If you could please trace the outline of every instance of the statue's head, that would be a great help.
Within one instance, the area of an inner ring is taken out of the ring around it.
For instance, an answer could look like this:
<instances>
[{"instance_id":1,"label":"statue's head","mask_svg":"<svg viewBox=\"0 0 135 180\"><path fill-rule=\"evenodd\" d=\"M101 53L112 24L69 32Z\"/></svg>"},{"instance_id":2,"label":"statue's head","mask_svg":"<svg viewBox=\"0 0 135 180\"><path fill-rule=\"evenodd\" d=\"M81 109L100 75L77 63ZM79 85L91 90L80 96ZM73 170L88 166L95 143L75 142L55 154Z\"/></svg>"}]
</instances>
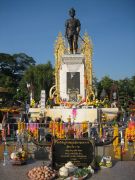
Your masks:
<instances>
[{"instance_id":1,"label":"statue's head","mask_svg":"<svg viewBox=\"0 0 135 180\"><path fill-rule=\"evenodd\" d=\"M72 8L69 10L69 15L72 17L76 16L75 15L75 10L76 9Z\"/></svg>"}]
</instances>

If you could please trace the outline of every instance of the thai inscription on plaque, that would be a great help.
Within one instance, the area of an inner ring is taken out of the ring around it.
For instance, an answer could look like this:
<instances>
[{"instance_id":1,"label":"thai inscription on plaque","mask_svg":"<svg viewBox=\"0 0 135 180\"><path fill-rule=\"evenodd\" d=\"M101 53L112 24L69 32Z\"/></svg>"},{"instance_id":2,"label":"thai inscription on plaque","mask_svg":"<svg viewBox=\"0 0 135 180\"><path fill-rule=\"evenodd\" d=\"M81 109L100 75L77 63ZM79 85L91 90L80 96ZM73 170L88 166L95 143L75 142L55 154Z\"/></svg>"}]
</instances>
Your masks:
<instances>
[{"instance_id":1,"label":"thai inscription on plaque","mask_svg":"<svg viewBox=\"0 0 135 180\"><path fill-rule=\"evenodd\" d=\"M94 149L92 141L91 141L88 139L57 139L59 140L55 140L52 149L52 163L53 167L57 169L58 168L64 165L69 161L70 161L76 166L80 167L84 167L89 165L92 163L94 156Z\"/></svg>"}]
</instances>

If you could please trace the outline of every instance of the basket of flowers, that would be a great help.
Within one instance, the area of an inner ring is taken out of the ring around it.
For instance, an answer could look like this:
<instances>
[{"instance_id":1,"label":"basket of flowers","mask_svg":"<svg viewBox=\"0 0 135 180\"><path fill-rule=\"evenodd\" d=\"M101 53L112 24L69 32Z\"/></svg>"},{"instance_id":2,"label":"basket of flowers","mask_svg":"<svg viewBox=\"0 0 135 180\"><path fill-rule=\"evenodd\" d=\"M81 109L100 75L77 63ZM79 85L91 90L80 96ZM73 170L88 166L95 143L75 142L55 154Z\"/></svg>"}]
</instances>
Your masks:
<instances>
[{"instance_id":1,"label":"basket of flowers","mask_svg":"<svg viewBox=\"0 0 135 180\"><path fill-rule=\"evenodd\" d=\"M23 148L19 148L18 151L16 151L12 152L10 156L12 165L21 165L26 163L27 161L27 152L22 149Z\"/></svg>"}]
</instances>

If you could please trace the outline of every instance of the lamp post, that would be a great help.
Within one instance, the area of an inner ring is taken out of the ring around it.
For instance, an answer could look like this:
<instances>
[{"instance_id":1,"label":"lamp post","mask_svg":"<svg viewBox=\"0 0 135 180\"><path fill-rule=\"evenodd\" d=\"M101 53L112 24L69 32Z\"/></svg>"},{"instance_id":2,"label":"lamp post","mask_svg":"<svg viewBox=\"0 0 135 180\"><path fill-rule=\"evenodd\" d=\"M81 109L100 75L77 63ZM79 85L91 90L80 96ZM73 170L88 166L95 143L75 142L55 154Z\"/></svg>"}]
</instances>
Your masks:
<instances>
[{"instance_id":1,"label":"lamp post","mask_svg":"<svg viewBox=\"0 0 135 180\"><path fill-rule=\"evenodd\" d=\"M30 104L32 102L33 96L32 89L32 85L29 83L27 83L27 87L30 94Z\"/></svg>"}]
</instances>

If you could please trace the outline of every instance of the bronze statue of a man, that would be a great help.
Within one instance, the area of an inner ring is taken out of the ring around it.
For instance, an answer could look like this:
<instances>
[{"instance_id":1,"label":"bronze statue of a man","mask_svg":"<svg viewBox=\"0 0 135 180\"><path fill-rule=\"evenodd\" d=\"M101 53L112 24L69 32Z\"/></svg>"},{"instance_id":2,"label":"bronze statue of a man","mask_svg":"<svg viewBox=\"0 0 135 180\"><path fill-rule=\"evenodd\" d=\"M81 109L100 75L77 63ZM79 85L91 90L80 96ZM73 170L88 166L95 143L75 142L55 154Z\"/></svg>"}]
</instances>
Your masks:
<instances>
[{"instance_id":1,"label":"bronze statue of a man","mask_svg":"<svg viewBox=\"0 0 135 180\"><path fill-rule=\"evenodd\" d=\"M68 40L68 41L70 48L70 53L73 54L73 49L75 52L76 53L77 53L78 45L78 38L81 26L81 24L79 20L74 17L75 15L75 10L76 9L72 8L69 10L69 14L71 17L70 19L66 20L65 26L66 28L65 36Z\"/></svg>"}]
</instances>

